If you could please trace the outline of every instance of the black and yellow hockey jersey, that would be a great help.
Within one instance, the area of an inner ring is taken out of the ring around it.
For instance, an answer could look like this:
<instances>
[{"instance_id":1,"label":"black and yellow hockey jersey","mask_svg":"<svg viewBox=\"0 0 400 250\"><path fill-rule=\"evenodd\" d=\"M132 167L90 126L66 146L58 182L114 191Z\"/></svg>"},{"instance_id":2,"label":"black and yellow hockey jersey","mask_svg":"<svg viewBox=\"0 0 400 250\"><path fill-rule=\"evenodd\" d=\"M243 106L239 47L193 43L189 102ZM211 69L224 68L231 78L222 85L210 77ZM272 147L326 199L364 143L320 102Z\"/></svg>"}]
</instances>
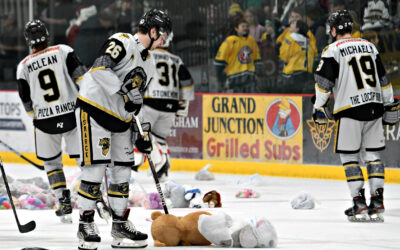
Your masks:
<instances>
[{"instance_id":1,"label":"black and yellow hockey jersey","mask_svg":"<svg viewBox=\"0 0 400 250\"><path fill-rule=\"evenodd\" d=\"M261 58L259 48L257 44L252 36L242 37L236 35L232 35L227 37L220 47L215 58L214 64L217 68L217 71L223 69L228 79L231 83L236 81L243 77L254 76L258 67L258 66L262 66Z\"/></svg>"}]
</instances>

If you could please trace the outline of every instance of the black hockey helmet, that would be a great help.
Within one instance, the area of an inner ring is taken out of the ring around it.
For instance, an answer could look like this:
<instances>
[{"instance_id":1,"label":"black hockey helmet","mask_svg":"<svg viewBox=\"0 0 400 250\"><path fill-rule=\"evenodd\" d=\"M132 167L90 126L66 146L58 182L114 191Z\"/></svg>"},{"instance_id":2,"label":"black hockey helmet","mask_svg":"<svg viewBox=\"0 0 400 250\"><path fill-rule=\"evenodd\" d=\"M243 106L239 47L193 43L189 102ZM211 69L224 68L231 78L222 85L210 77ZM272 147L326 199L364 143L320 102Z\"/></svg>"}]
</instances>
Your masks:
<instances>
[{"instance_id":1,"label":"black hockey helmet","mask_svg":"<svg viewBox=\"0 0 400 250\"><path fill-rule=\"evenodd\" d=\"M352 32L353 22L353 20L350 14L347 10L340 10L331 14L328 19L329 30L329 34L334 26L336 30L336 34L340 34L341 35Z\"/></svg>"},{"instance_id":2,"label":"black hockey helmet","mask_svg":"<svg viewBox=\"0 0 400 250\"><path fill-rule=\"evenodd\" d=\"M47 29L43 22L39 20L32 20L34 21L30 21L25 25L24 36L26 41L29 46L33 47L37 47L48 42L49 38L49 34Z\"/></svg>"},{"instance_id":3,"label":"black hockey helmet","mask_svg":"<svg viewBox=\"0 0 400 250\"><path fill-rule=\"evenodd\" d=\"M171 34L172 30L172 23L170 18L166 13L166 12L156 9L151 9L143 15L139 21L139 30L144 33L149 33L152 28L156 28L158 32L158 36L159 36L165 32L166 32L168 36Z\"/></svg>"}]
</instances>

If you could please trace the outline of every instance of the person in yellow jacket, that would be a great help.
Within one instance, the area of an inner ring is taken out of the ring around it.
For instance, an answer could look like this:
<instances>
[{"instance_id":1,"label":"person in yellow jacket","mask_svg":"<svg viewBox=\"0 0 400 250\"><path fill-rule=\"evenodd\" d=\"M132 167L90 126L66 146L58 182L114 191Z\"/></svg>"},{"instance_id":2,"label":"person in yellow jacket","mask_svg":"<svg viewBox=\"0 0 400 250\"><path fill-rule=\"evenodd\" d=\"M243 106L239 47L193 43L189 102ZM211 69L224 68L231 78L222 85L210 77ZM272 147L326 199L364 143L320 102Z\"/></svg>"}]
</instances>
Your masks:
<instances>
[{"instance_id":1,"label":"person in yellow jacket","mask_svg":"<svg viewBox=\"0 0 400 250\"><path fill-rule=\"evenodd\" d=\"M259 48L253 37L248 35L249 33L249 26L245 19L236 19L234 25L235 34L228 36L220 46L214 61L220 89L231 92L240 93L252 93L256 92L257 78L261 77L263 73L263 65L261 59Z\"/></svg>"},{"instance_id":2,"label":"person in yellow jacket","mask_svg":"<svg viewBox=\"0 0 400 250\"><path fill-rule=\"evenodd\" d=\"M279 57L284 63L282 78L282 86L286 92L298 93L312 89L312 84L308 81L313 78L311 74L313 70L314 58L318 53L316 46L316 41L309 38L307 34L309 32L307 24L302 21L298 20L292 22L289 28L289 33L287 33L281 44L279 51Z\"/></svg>"}]
</instances>

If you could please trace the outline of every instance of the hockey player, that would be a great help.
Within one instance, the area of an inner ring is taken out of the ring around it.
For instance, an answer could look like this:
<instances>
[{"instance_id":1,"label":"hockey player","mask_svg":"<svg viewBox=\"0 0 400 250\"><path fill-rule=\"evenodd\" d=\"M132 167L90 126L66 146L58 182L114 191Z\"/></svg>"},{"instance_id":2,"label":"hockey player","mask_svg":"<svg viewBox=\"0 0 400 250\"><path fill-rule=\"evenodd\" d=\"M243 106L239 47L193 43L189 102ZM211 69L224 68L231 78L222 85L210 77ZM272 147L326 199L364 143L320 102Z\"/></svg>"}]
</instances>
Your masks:
<instances>
[{"instance_id":1,"label":"hockey player","mask_svg":"<svg viewBox=\"0 0 400 250\"><path fill-rule=\"evenodd\" d=\"M189 102L194 99L194 84L190 73L183 63L180 57L168 52L169 47L173 37L172 32L168 40L162 47L158 48L151 52L154 60L156 71L153 81L149 85L145 93L143 103L143 119L151 124L151 132L153 140L153 149L151 153L151 157L155 165L158 178L162 181L166 180L170 166L169 150L167 145L166 138L170 134L175 116L187 117L188 112ZM134 165L140 166L143 162L144 158L142 154L136 157L141 160Z\"/></svg>"},{"instance_id":2,"label":"hockey player","mask_svg":"<svg viewBox=\"0 0 400 250\"><path fill-rule=\"evenodd\" d=\"M376 47L371 43L363 39L351 37L353 21L349 13L345 10L333 13L329 18L330 34L337 40L326 47L323 52L321 60L315 72L316 86L315 84L316 100L314 106L313 118L317 123L326 122L325 113L325 107L331 93L333 92L335 100L333 113L336 120L335 152L339 153L341 161L344 167L348 185L353 199L354 206L346 210L345 213L350 221L383 221L384 203L383 205L384 169L379 152L385 148L385 141L382 120L385 105L391 104L394 100L392 87L387 77ZM360 167L361 159L366 163L370 188L371 200L367 207L364 191L364 178Z\"/></svg>"},{"instance_id":3,"label":"hockey player","mask_svg":"<svg viewBox=\"0 0 400 250\"><path fill-rule=\"evenodd\" d=\"M117 33L111 36L105 43L92 67L83 77L78 97L76 113L80 138L81 162L82 176L78 196L80 219L78 231L79 249L96 249L101 240L97 227L94 222L94 214L95 202L107 164L110 169L110 178L111 182L108 189L108 196L113 220L111 234L113 238L112 247L146 247L148 235L135 229L128 219L130 211L127 207L131 171L134 161L131 125L132 125L132 116L139 114L143 100L142 95L154 73L154 64L148 51L161 46L171 32L171 21L167 14L159 10L153 9L143 15L139 22L138 32L134 35L123 33ZM136 147L143 153L150 153L152 146L150 137L139 137L135 142Z\"/></svg>"},{"instance_id":4,"label":"hockey player","mask_svg":"<svg viewBox=\"0 0 400 250\"><path fill-rule=\"evenodd\" d=\"M56 215L60 217L62 222L72 222L71 217L72 209L70 199L70 191L66 186L66 181L62 165L62 154L61 141L64 137L70 158L79 158L77 132L74 112L78 89L77 82L86 71L86 67L81 63L71 47L64 45L49 46L49 34L44 24L39 19L26 23L24 34L27 44L33 49L33 53L20 62L17 69L17 76L19 95L28 114L33 119L36 151L37 158L43 160L50 185L59 202Z\"/></svg>"}]
</instances>

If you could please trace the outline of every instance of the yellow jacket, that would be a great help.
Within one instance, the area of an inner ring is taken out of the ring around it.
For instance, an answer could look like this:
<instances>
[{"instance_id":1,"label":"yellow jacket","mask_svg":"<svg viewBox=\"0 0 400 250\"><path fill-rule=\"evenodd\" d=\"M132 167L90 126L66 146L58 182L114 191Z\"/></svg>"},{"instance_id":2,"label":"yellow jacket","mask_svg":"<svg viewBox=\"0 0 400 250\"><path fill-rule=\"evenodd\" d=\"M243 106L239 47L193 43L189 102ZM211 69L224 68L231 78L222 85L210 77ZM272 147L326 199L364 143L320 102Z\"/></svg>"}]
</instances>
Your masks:
<instances>
[{"instance_id":1,"label":"yellow jacket","mask_svg":"<svg viewBox=\"0 0 400 250\"><path fill-rule=\"evenodd\" d=\"M297 71L307 71L312 73L313 68L314 58L318 53L316 45L315 37L313 40L309 37L307 40L304 36L297 33L290 33L289 31L283 39L280 49L279 57L285 64L283 71L284 74L292 74Z\"/></svg>"},{"instance_id":2,"label":"yellow jacket","mask_svg":"<svg viewBox=\"0 0 400 250\"><path fill-rule=\"evenodd\" d=\"M255 63L261 62L261 58L259 48L257 44L252 36L245 37L241 37L236 35L232 35L227 37L225 41L221 45L219 49L215 58L214 64L217 66L225 66L224 71L228 77L244 72L251 72L255 73L256 69L255 67Z\"/></svg>"}]
</instances>

